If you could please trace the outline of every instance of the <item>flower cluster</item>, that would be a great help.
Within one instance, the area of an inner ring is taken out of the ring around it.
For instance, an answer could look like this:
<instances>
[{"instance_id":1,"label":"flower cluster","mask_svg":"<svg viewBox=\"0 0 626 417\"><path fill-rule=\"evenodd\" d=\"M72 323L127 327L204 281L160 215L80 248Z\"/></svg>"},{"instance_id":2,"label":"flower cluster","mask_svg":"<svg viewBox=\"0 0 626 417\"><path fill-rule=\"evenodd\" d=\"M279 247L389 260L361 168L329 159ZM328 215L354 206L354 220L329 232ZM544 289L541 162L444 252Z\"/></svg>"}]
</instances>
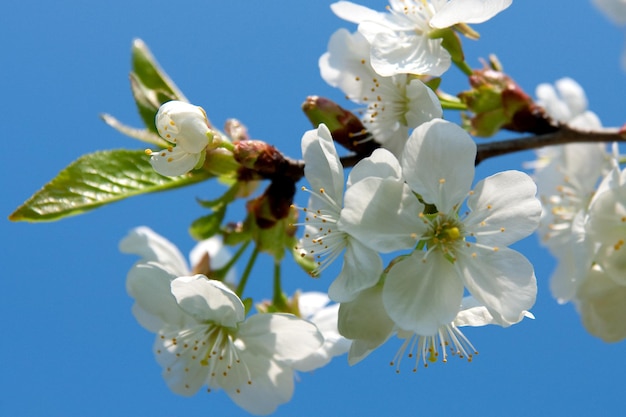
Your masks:
<instances>
[{"instance_id":1,"label":"flower cluster","mask_svg":"<svg viewBox=\"0 0 626 417\"><path fill-rule=\"evenodd\" d=\"M173 146L159 152L148 151L154 169L163 175L176 176L201 167L212 173L210 156L221 146L232 157L229 180L239 181L222 198L205 203L213 209L207 235L224 235L233 244L251 241L256 245L252 261L261 250L273 255L277 266L287 245L313 277L321 275L335 259L343 265L325 293L297 293L290 299L283 295L276 269L273 300L256 304L257 314L248 314L251 303L240 300L243 288L231 289L235 277L224 275L232 264L216 237L192 252L191 270L176 247L147 228L134 229L121 243L121 251L142 257L128 273L127 289L135 301L133 312L140 324L157 335L153 349L168 386L177 394L192 395L203 386L223 389L235 403L254 414L267 414L292 397L295 371L309 371L325 365L335 356L347 352L349 364L357 363L395 335L402 341L392 364L398 371L408 355L413 370L453 355L472 360L477 351L460 328L492 324L507 328L529 316L536 299L537 285L533 265L521 254L509 246L538 230L543 242L561 262L552 279L552 291L560 302L574 301L588 330L608 341L626 338L626 326L619 318L626 313L626 283L622 250L626 233L626 173L603 145L581 144L543 149L534 165L536 182L522 171L503 171L474 183L477 144L462 127L444 120L437 80L453 63L469 76L474 88L495 80L499 89L484 88L476 95L461 94L455 103L472 112L483 110L484 123L473 126L471 133L494 133L503 128L516 130L514 106L523 107L523 113L553 130L565 126L583 131L602 129L598 117L588 110L583 90L570 78L537 88L537 104L504 73L490 70L472 71L465 63L458 33L474 39L479 35L467 25L486 21L507 8L512 0L390 0L385 14L344 0L330 6L337 16L359 25L356 33L341 29L334 33L318 63L322 78L361 108L358 117L326 99L311 98L308 112L319 112L340 127L331 131L323 122L303 135L301 145L309 200L306 208L292 205L296 183L302 176L302 164L296 166L271 145L249 138L244 127L233 121L226 127L233 144L212 128L202 108L178 100L163 104L155 117L158 134ZM227 204L248 191L238 184L262 179L271 181L265 195L248 202L249 220L217 230ZM359 159L346 178L332 135L337 133ZM304 213L302 237L294 244L296 207Z\"/></svg>"},{"instance_id":2,"label":"flower cluster","mask_svg":"<svg viewBox=\"0 0 626 417\"><path fill-rule=\"evenodd\" d=\"M617 341L626 338L626 326L623 321L624 307L626 303L626 283L624 279L622 246L626 235L624 209L626 202L623 192L624 174L620 172L615 150L611 155L603 144L569 144L540 150L535 166L535 178L543 205L543 209L539 231L543 243L559 261L551 280L551 287L554 297L561 303L572 301L580 312L583 323L589 332L607 341ZM574 128L585 130L598 130L602 128L598 117L587 109L587 100L583 89L573 79L565 78L558 81L555 88L547 84L540 85L536 90L539 100L551 117Z\"/></svg>"},{"instance_id":3,"label":"flower cluster","mask_svg":"<svg viewBox=\"0 0 626 417\"><path fill-rule=\"evenodd\" d=\"M353 341L349 361L354 362L385 341L394 332L403 337L416 337L424 349L435 349L435 339L446 345L451 337L456 351L464 352L470 344L464 345L455 321L464 319L463 294L468 291L485 312L482 321L466 321L471 325L494 323L505 326L519 322L535 302L536 282L532 266L525 257L507 246L532 233L537 227L541 211L534 183L528 175L517 171L502 172L481 181L470 191L474 173L475 143L459 126L439 118L418 126L408 138L400 159L385 149L379 149L356 165L348 176L345 194L343 171L329 132L324 125L304 135L302 143L306 177L311 186L309 207L305 209L305 233L299 246L303 256L317 258L320 271L345 250L342 271L329 288L329 297L341 303L339 315L339 331ZM380 254L396 253L407 251L393 258L385 269Z\"/></svg>"},{"instance_id":4,"label":"flower cluster","mask_svg":"<svg viewBox=\"0 0 626 417\"><path fill-rule=\"evenodd\" d=\"M167 240L144 226L131 231L120 243L120 251L141 256L128 273L127 291L135 300L133 312L140 325L157 334L153 348L156 359L163 369L163 377L172 391L185 396L194 395L204 384L210 389L222 388L235 403L253 414L270 414L277 406L291 399L294 387L294 371L309 371L324 365L334 356L346 351L345 340L337 335L336 308L325 308L327 301L314 294L301 296L300 308L310 319L319 323L324 332L324 337L313 323L290 314L268 313L246 316L246 310L240 298L222 281L211 279L211 271L225 264L229 256L217 238L202 242L191 252L194 269L190 270L178 249Z\"/></svg>"}]
</instances>

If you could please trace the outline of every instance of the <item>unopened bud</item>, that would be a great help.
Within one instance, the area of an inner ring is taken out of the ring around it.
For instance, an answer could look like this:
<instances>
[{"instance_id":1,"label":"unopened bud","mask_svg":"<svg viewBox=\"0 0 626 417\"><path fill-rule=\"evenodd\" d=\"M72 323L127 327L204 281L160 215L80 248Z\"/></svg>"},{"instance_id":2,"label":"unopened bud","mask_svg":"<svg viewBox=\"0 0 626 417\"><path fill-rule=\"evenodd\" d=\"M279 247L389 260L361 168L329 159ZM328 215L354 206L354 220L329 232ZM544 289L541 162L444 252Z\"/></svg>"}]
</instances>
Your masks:
<instances>
[{"instance_id":1,"label":"unopened bud","mask_svg":"<svg viewBox=\"0 0 626 417\"><path fill-rule=\"evenodd\" d=\"M331 100L322 97L314 96L309 96L302 105L302 110L315 128L323 123L327 126L334 140L345 148L359 154L369 154L379 146L375 141L369 140L363 141L367 136L367 131L358 117L349 111L346 110Z\"/></svg>"},{"instance_id":2,"label":"unopened bud","mask_svg":"<svg viewBox=\"0 0 626 417\"><path fill-rule=\"evenodd\" d=\"M236 119L228 119L225 123L224 129L226 134L230 137L233 142L247 140L251 139L248 134L246 126Z\"/></svg>"},{"instance_id":3,"label":"unopened bud","mask_svg":"<svg viewBox=\"0 0 626 417\"><path fill-rule=\"evenodd\" d=\"M488 137L493 135L501 129L539 134L552 132L557 130L545 113L517 84L514 80L504 73L490 68L485 68L480 70L476 70L468 77L472 89L459 94L459 98L475 115L469 119L471 133L477 136Z\"/></svg>"},{"instance_id":4,"label":"unopened bud","mask_svg":"<svg viewBox=\"0 0 626 417\"><path fill-rule=\"evenodd\" d=\"M235 160L244 167L254 171L266 177L271 176L282 169L287 162L284 156L274 147L260 140L247 140L234 143L233 153Z\"/></svg>"}]
</instances>

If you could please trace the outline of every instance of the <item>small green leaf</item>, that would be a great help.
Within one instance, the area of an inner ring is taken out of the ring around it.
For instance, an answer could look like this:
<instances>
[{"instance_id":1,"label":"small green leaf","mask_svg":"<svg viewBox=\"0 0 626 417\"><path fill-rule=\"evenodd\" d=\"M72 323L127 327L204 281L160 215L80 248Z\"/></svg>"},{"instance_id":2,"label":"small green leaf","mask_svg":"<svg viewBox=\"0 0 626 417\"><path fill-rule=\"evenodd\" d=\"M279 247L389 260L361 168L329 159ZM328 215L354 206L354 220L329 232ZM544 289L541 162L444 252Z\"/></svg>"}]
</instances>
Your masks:
<instances>
[{"instance_id":1,"label":"small green leaf","mask_svg":"<svg viewBox=\"0 0 626 417\"><path fill-rule=\"evenodd\" d=\"M165 177L154 171L144 151L137 150L109 150L84 155L72 163L10 215L9 219L13 221L22 221L37 222L58 220L65 217L82 213L131 196L177 188L196 183L212 177L205 171L191 172L185 175L176 177Z\"/></svg>"},{"instance_id":2,"label":"small green leaf","mask_svg":"<svg viewBox=\"0 0 626 417\"><path fill-rule=\"evenodd\" d=\"M188 101L168 75L163 71L150 51L143 41L139 39L135 39L132 48L132 71L130 75L131 85L131 89L134 97L141 117L149 130L155 133L157 132L154 123L154 117L160 106L165 102L173 100Z\"/></svg>"},{"instance_id":3,"label":"small green leaf","mask_svg":"<svg viewBox=\"0 0 626 417\"><path fill-rule=\"evenodd\" d=\"M201 217L195 220L190 227L189 231L192 237L197 240L202 240L207 239L215 235L220 229L221 224L226 212L226 205L222 205L211 214Z\"/></svg>"}]
</instances>

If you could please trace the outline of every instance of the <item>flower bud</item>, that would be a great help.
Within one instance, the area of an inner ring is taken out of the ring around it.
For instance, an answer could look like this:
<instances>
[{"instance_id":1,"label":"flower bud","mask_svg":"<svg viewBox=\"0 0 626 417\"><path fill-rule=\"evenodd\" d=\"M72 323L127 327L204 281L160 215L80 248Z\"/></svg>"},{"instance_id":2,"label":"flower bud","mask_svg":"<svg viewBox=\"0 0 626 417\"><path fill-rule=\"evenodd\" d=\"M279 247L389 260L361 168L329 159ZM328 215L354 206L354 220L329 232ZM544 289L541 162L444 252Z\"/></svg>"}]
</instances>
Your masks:
<instances>
[{"instance_id":1,"label":"flower bud","mask_svg":"<svg viewBox=\"0 0 626 417\"><path fill-rule=\"evenodd\" d=\"M366 138L367 132L359 118L352 113L344 109L331 100L322 97L314 96L309 96L302 105L302 110L316 129L322 123L327 126L334 140L345 148L359 154L369 154L380 145L373 141L363 141L362 139Z\"/></svg>"},{"instance_id":2,"label":"flower bud","mask_svg":"<svg viewBox=\"0 0 626 417\"><path fill-rule=\"evenodd\" d=\"M204 160L206 147L212 144L214 136L204 110L200 107L182 101L169 101L161 106L155 117L155 123L160 136L174 145L158 152L147 150L146 153L151 156L151 164L158 173L168 176L175 176L184 174L201 165Z\"/></svg>"},{"instance_id":3,"label":"flower bud","mask_svg":"<svg viewBox=\"0 0 626 417\"><path fill-rule=\"evenodd\" d=\"M290 161L285 158L282 153L278 151L275 147L259 140L246 140L237 142L234 145L233 154L236 161L246 168L255 172L264 178L269 178L279 174L284 173L289 169Z\"/></svg>"},{"instance_id":4,"label":"flower bud","mask_svg":"<svg viewBox=\"0 0 626 417\"><path fill-rule=\"evenodd\" d=\"M213 137L205 111L201 107L179 101L169 101L162 105L157 112L155 119L155 123L160 136L169 142L180 147L185 151L189 153L199 153L209 145Z\"/></svg>"},{"instance_id":5,"label":"flower bud","mask_svg":"<svg viewBox=\"0 0 626 417\"><path fill-rule=\"evenodd\" d=\"M251 139L248 134L246 126L236 119L228 119L225 123L224 129L226 134L230 137L233 142L247 140Z\"/></svg>"},{"instance_id":6,"label":"flower bud","mask_svg":"<svg viewBox=\"0 0 626 417\"><path fill-rule=\"evenodd\" d=\"M514 80L502 72L491 68L486 68L479 70L475 70L469 78L472 89L459 94L461 101L474 113L473 117L469 118L470 132L474 135L485 137L492 136L501 129L539 134L555 131L556 127L552 125L551 121L540 107L516 84Z\"/></svg>"}]
</instances>

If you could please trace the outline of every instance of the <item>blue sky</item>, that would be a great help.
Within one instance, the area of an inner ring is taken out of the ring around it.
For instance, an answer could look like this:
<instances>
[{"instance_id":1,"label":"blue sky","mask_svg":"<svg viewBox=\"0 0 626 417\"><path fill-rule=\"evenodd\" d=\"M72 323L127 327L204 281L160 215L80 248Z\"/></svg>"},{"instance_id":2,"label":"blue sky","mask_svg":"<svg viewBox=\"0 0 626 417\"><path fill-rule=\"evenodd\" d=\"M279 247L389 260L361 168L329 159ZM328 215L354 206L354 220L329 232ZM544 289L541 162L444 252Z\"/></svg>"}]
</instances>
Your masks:
<instances>
[{"instance_id":1,"label":"blue sky","mask_svg":"<svg viewBox=\"0 0 626 417\"><path fill-rule=\"evenodd\" d=\"M147 416L244 415L221 391L183 399L167 390L151 352L153 336L136 324L124 286L126 274L135 259L118 252L117 242L134 226L147 225L176 243L185 254L194 245L186 230L190 222L204 213L194 200L218 195L217 184L206 183L173 192L138 197L55 223L10 223L5 217L79 155L101 149L141 148L145 145L123 136L101 122L97 114L107 112L132 125L140 125L128 84L130 48L133 38L143 38L168 73L194 104L202 105L216 125L233 116L245 122L254 138L265 140L292 157L299 157L301 134L310 127L299 106L311 93L329 97L349 107L340 93L321 81L317 64L331 34L340 27L355 28L333 16L327 0L297 2L284 0L220 2L142 0L98 2L67 0L48 2L26 0L5 4L0 21L3 54L0 82L5 99L2 107L5 157L1 166L3 195L0 206L6 220L0 222L2 279L0 310L3 331L0 414L10 416ZM336 358L330 366L299 377L293 401L280 407L275 415L409 415L456 414L490 416L571 415L620 415L623 411L624 342L608 345L584 332L572 305L560 306L549 296L548 279L555 264L532 236L515 246L535 264L540 293L533 312L537 318L507 329L493 328L469 329L465 333L480 352L472 364L459 360L397 375L388 364L401 344L393 339L357 366L348 367L345 357ZM618 67L625 36L586 1L515 0L511 8L486 24L475 26L483 38L478 42L465 41L468 63L479 66L478 58L496 52L508 72L532 95L536 85L570 75L586 89L591 107L607 127L626 123L626 74ZM486 162L478 168L478 178L503 169L518 168L533 155L524 153ZM290 274L286 289L324 289L331 281L329 275L315 282L303 274ZM260 264L250 295L270 296L269 277ZM452 69L447 91L464 90L466 82ZM386 1L371 0L360 3L382 11Z\"/></svg>"}]
</instances>

